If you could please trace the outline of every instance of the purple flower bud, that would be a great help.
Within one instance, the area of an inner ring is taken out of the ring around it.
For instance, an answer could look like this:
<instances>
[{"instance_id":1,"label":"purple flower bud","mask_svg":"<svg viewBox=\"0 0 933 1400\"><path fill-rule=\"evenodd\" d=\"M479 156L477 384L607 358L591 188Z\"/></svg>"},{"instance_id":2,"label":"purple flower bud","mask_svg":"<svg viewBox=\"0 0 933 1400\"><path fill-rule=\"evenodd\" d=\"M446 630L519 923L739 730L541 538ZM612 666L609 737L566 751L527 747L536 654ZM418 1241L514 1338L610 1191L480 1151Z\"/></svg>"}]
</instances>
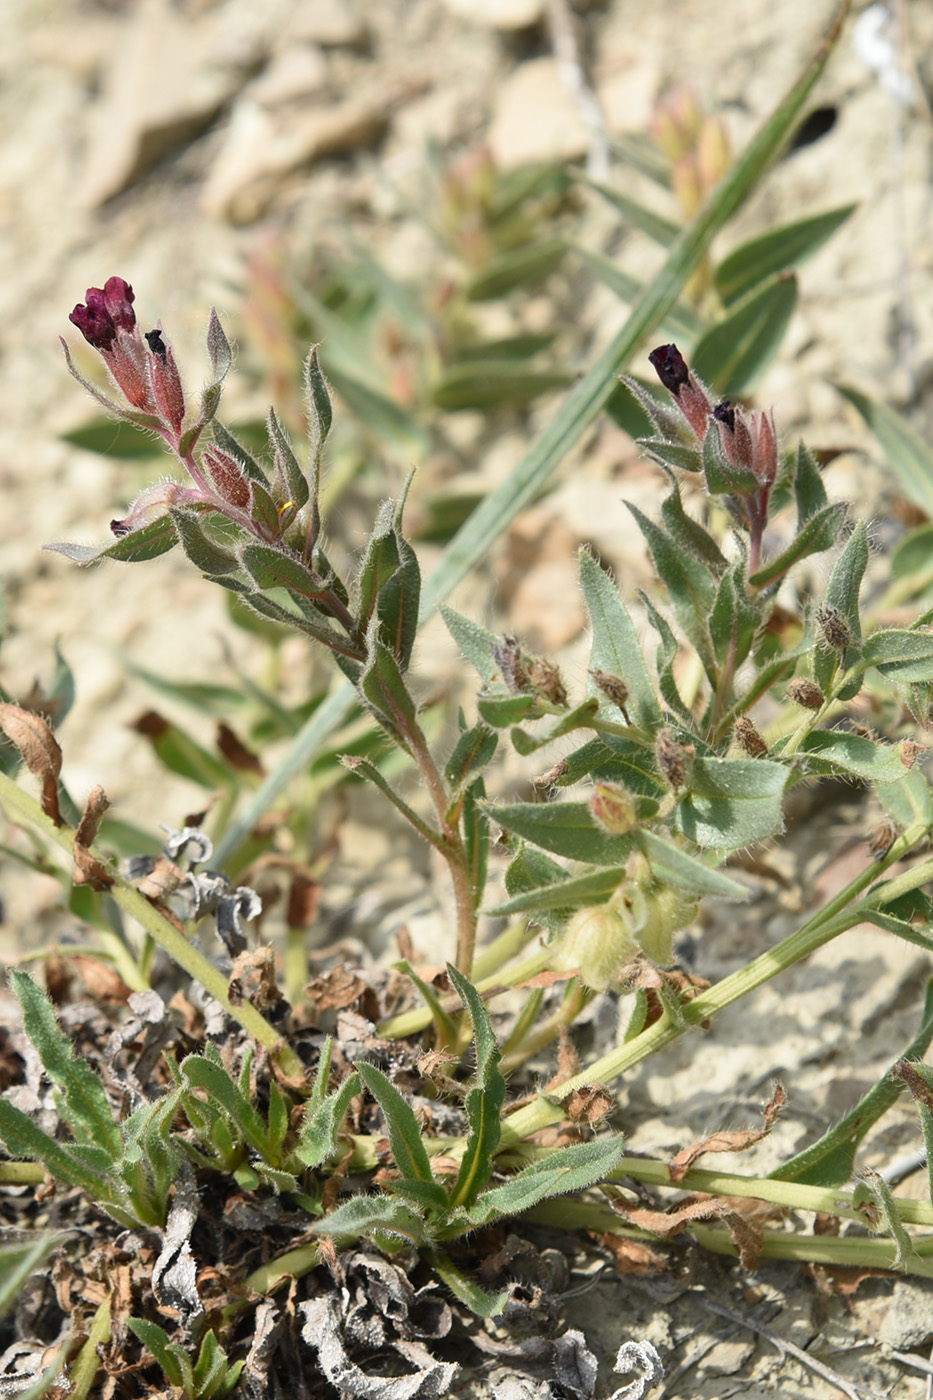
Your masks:
<instances>
[{"instance_id":1,"label":"purple flower bud","mask_svg":"<svg viewBox=\"0 0 933 1400\"><path fill-rule=\"evenodd\" d=\"M111 352L118 330L134 331L136 320L132 307L134 295L131 287L121 278L115 276L108 279L103 289L90 287L86 293L86 304L76 305L69 318L92 347L102 351Z\"/></svg>"},{"instance_id":2,"label":"purple flower bud","mask_svg":"<svg viewBox=\"0 0 933 1400\"><path fill-rule=\"evenodd\" d=\"M106 281L101 295L107 310L118 330L133 331L136 325L136 317L131 305L135 299L132 287L123 279L117 276L113 276Z\"/></svg>"},{"instance_id":3,"label":"purple flower bud","mask_svg":"<svg viewBox=\"0 0 933 1400\"><path fill-rule=\"evenodd\" d=\"M689 382L689 371L685 360L675 344L659 346L648 355L649 361L655 369L662 384L677 398L681 389Z\"/></svg>"},{"instance_id":4,"label":"purple flower bud","mask_svg":"<svg viewBox=\"0 0 933 1400\"><path fill-rule=\"evenodd\" d=\"M100 351L110 351L116 335L116 327L103 302L102 294L96 293L94 288L87 291L87 304L77 304L68 318L79 330L89 344Z\"/></svg>"}]
</instances>

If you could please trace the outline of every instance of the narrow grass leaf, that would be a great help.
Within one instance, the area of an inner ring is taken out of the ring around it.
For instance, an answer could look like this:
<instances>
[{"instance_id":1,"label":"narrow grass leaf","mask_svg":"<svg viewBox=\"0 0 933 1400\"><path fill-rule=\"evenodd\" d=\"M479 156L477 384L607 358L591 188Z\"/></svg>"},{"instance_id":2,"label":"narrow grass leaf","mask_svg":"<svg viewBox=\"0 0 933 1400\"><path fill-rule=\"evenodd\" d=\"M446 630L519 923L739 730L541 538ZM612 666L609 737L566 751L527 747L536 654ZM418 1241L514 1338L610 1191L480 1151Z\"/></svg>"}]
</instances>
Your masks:
<instances>
[{"instance_id":1,"label":"narrow grass leaf","mask_svg":"<svg viewBox=\"0 0 933 1400\"><path fill-rule=\"evenodd\" d=\"M796 266L817 252L854 212L858 205L851 203L779 227L746 242L729 253L717 267L714 278L716 288L725 305L737 301L771 275Z\"/></svg>"},{"instance_id":2,"label":"narrow grass leaf","mask_svg":"<svg viewBox=\"0 0 933 1400\"><path fill-rule=\"evenodd\" d=\"M906 496L929 516L933 516L933 449L905 418L894 410L851 386L836 385L841 394L854 406L864 420L885 453Z\"/></svg>"},{"instance_id":3,"label":"narrow grass leaf","mask_svg":"<svg viewBox=\"0 0 933 1400\"><path fill-rule=\"evenodd\" d=\"M796 278L791 275L780 277L753 292L701 338L693 348L692 366L696 373L719 393L735 397L745 396L753 390L775 358L787 331L797 300L798 290Z\"/></svg>"}]
</instances>

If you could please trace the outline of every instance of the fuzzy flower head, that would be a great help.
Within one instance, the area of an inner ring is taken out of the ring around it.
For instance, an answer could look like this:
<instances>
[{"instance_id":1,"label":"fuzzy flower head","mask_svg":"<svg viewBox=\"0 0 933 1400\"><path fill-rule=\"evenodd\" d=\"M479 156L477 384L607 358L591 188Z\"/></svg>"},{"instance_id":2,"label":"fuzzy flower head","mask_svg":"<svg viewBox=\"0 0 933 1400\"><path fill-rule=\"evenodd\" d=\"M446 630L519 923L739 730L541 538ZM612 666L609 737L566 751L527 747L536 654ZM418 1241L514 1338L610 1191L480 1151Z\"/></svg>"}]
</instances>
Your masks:
<instances>
[{"instance_id":1,"label":"fuzzy flower head","mask_svg":"<svg viewBox=\"0 0 933 1400\"><path fill-rule=\"evenodd\" d=\"M87 288L85 303L76 305L69 318L90 345L100 353L113 382L130 406L158 420L158 430L171 446L178 443L185 412L185 401L180 377L171 348L164 341L160 329L141 335L133 308L134 294L132 287L122 278L113 275L102 288Z\"/></svg>"}]
</instances>

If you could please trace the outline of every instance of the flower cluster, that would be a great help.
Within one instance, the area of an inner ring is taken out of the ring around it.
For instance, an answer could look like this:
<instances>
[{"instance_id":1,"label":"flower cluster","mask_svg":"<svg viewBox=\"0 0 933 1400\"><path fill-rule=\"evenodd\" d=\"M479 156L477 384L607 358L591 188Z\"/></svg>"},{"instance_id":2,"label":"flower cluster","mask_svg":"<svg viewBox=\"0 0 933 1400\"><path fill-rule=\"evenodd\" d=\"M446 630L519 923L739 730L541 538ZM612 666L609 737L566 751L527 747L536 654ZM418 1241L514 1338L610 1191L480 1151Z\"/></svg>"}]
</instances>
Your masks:
<instances>
[{"instance_id":1,"label":"flower cluster","mask_svg":"<svg viewBox=\"0 0 933 1400\"><path fill-rule=\"evenodd\" d=\"M750 533L750 569L753 573L759 564L762 534L767 517L769 495L777 477L778 465L777 436L772 412L735 406L726 398L714 404L708 390L688 366L676 344L659 346L649 354L649 359L665 388L670 392L699 445L710 490L727 492L736 502Z\"/></svg>"},{"instance_id":2,"label":"flower cluster","mask_svg":"<svg viewBox=\"0 0 933 1400\"><path fill-rule=\"evenodd\" d=\"M134 294L132 287L122 278L113 275L101 288L88 288L85 303L75 306L69 318L90 345L99 351L114 383L131 406L159 420L158 430L170 446L177 451L186 410L184 392L171 346L166 344L160 327L141 335L133 308Z\"/></svg>"}]
</instances>

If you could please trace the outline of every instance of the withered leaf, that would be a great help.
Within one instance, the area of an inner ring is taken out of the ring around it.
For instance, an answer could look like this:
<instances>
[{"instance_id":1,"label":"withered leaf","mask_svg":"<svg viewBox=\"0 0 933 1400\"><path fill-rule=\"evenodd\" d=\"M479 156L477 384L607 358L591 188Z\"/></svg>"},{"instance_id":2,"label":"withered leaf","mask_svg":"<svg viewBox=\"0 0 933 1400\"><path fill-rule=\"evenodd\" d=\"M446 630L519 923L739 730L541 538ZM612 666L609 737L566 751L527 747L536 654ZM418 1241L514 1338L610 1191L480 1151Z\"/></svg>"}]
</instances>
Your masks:
<instances>
[{"instance_id":1,"label":"withered leaf","mask_svg":"<svg viewBox=\"0 0 933 1400\"><path fill-rule=\"evenodd\" d=\"M729 1230L743 1266L755 1269L763 1240L763 1228L745 1212L737 1209L735 1199L705 1196L693 1198L667 1212L634 1206L622 1201L615 1201L614 1209L633 1224L661 1238L671 1238L683 1231L690 1223L721 1220Z\"/></svg>"},{"instance_id":2,"label":"withered leaf","mask_svg":"<svg viewBox=\"0 0 933 1400\"><path fill-rule=\"evenodd\" d=\"M90 847L96 836L104 813L110 805L102 787L96 786L88 797L85 809L75 834L74 843L75 872L74 883L79 886L87 885L96 890L110 889L114 882L113 877L102 862L92 855Z\"/></svg>"},{"instance_id":3,"label":"withered leaf","mask_svg":"<svg viewBox=\"0 0 933 1400\"><path fill-rule=\"evenodd\" d=\"M45 719L14 704L0 702L0 728L18 748L29 771L41 781L41 808L57 827L63 824L58 801L58 783L62 762L62 752Z\"/></svg>"},{"instance_id":4,"label":"withered leaf","mask_svg":"<svg viewBox=\"0 0 933 1400\"><path fill-rule=\"evenodd\" d=\"M235 769L246 772L250 772L261 778L265 776L266 770L257 755L245 745L235 732L225 722L219 722L217 729L216 743L219 751Z\"/></svg>"},{"instance_id":5,"label":"withered leaf","mask_svg":"<svg viewBox=\"0 0 933 1400\"><path fill-rule=\"evenodd\" d=\"M786 1094L779 1082L775 1087L771 1099L764 1109L762 1129L736 1132L717 1132L705 1139L684 1149L676 1155L670 1166L670 1176L672 1183L679 1183L697 1159L708 1152L737 1152L745 1150L767 1136L786 1101Z\"/></svg>"}]
</instances>

